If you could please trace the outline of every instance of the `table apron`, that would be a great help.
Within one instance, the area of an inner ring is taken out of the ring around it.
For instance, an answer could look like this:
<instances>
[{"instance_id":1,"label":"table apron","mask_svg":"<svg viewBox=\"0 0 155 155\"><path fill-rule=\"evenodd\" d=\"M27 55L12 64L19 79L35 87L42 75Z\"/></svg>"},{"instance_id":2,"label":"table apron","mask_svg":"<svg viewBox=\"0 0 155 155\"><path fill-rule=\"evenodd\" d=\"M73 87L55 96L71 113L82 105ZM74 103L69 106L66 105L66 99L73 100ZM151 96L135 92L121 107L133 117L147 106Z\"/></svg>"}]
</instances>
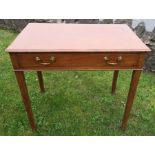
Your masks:
<instances>
[{"instance_id":1,"label":"table apron","mask_svg":"<svg viewBox=\"0 0 155 155\"><path fill-rule=\"evenodd\" d=\"M48 53L22 53L16 52L18 53L10 53L10 56L12 61L13 67L15 71L30 71L41 70L39 71L46 70L97 70L142 70L144 62L144 59L145 53L120 53L109 52L99 53Z\"/></svg>"}]
</instances>

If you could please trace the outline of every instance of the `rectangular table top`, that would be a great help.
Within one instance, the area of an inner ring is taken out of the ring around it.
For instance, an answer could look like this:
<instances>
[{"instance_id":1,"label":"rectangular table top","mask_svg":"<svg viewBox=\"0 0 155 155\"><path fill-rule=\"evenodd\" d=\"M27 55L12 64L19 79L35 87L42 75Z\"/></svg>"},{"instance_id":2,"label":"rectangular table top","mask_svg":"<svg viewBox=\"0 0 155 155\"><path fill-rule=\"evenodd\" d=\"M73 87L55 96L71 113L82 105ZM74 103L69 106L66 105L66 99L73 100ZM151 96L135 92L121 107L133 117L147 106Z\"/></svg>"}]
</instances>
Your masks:
<instances>
[{"instance_id":1,"label":"rectangular table top","mask_svg":"<svg viewBox=\"0 0 155 155\"><path fill-rule=\"evenodd\" d=\"M142 52L146 52L151 50L136 36L136 34L125 24L59 24L39 23L29 23L13 42L5 51L12 52L87 52Z\"/></svg>"}]
</instances>

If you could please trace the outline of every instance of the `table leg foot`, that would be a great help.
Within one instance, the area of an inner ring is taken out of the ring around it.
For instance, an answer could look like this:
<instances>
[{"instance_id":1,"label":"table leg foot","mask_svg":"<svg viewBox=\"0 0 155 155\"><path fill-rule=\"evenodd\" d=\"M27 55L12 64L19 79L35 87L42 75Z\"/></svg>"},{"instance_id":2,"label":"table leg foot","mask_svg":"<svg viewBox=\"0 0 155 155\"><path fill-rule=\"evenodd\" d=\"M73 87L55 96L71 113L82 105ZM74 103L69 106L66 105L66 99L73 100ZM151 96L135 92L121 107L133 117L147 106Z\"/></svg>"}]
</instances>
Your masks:
<instances>
[{"instance_id":1,"label":"table leg foot","mask_svg":"<svg viewBox=\"0 0 155 155\"><path fill-rule=\"evenodd\" d=\"M29 97L27 88L25 80L24 73L23 71L15 71L16 78L18 83L18 85L20 89L21 94L25 109L27 113L28 119L31 127L33 131L36 130L36 127L34 119L32 110L31 105L31 103Z\"/></svg>"},{"instance_id":2,"label":"table leg foot","mask_svg":"<svg viewBox=\"0 0 155 155\"><path fill-rule=\"evenodd\" d=\"M124 131L126 129L129 116L129 114L131 110L133 103L136 92L139 79L141 74L141 70L134 70L132 74L132 78L131 80L130 87L127 100L124 114L121 127Z\"/></svg>"},{"instance_id":3,"label":"table leg foot","mask_svg":"<svg viewBox=\"0 0 155 155\"><path fill-rule=\"evenodd\" d=\"M37 71L38 80L39 82L40 90L41 92L45 92L44 84L43 80L43 76L41 71Z\"/></svg>"},{"instance_id":4,"label":"table leg foot","mask_svg":"<svg viewBox=\"0 0 155 155\"><path fill-rule=\"evenodd\" d=\"M114 94L116 89L117 82L119 71L117 70L115 71L114 72L112 84L112 89L111 93Z\"/></svg>"}]
</instances>

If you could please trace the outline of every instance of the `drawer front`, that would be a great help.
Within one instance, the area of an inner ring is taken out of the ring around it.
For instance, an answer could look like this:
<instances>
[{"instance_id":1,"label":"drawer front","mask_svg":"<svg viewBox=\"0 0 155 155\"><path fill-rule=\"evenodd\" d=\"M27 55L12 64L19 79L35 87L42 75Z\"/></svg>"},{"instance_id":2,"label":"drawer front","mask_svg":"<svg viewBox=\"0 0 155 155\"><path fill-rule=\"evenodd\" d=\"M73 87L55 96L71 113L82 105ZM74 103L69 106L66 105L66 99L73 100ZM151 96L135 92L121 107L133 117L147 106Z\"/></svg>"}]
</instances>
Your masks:
<instances>
[{"instance_id":1,"label":"drawer front","mask_svg":"<svg viewBox=\"0 0 155 155\"><path fill-rule=\"evenodd\" d=\"M86 69L124 69L137 68L139 63L140 55L136 53L137 54L123 53L74 53L24 53L17 53L16 56L16 60L18 65L17 69L37 69L35 70L42 69L81 69L79 70Z\"/></svg>"}]
</instances>

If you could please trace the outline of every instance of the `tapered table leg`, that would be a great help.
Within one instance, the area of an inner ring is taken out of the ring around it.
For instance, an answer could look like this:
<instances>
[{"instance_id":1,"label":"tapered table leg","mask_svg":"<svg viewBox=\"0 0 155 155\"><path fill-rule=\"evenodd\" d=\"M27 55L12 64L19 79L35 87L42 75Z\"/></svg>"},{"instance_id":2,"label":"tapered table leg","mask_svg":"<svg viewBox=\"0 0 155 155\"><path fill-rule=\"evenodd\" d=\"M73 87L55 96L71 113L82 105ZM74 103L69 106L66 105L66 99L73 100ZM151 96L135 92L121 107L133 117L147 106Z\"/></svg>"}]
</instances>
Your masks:
<instances>
[{"instance_id":1,"label":"tapered table leg","mask_svg":"<svg viewBox=\"0 0 155 155\"><path fill-rule=\"evenodd\" d=\"M133 102L136 92L139 79L141 74L141 70L134 70L132 74L132 78L131 80L130 87L127 100L124 114L121 127L123 129L125 129L127 125L128 117L129 119L129 114L131 110Z\"/></svg>"},{"instance_id":2,"label":"tapered table leg","mask_svg":"<svg viewBox=\"0 0 155 155\"><path fill-rule=\"evenodd\" d=\"M112 89L111 93L114 94L116 89L117 82L119 71L117 70L115 71L114 72L112 84Z\"/></svg>"},{"instance_id":3,"label":"tapered table leg","mask_svg":"<svg viewBox=\"0 0 155 155\"><path fill-rule=\"evenodd\" d=\"M16 78L19 86L22 98L24 103L25 109L26 110L30 125L31 125L32 130L35 130L36 129L36 125L35 124L33 115L30 101L27 88L25 80L24 73L23 71L15 71Z\"/></svg>"},{"instance_id":4,"label":"tapered table leg","mask_svg":"<svg viewBox=\"0 0 155 155\"><path fill-rule=\"evenodd\" d=\"M39 84L41 92L44 92L45 90L44 85L42 72L41 71L37 71L38 81L39 79Z\"/></svg>"}]
</instances>

